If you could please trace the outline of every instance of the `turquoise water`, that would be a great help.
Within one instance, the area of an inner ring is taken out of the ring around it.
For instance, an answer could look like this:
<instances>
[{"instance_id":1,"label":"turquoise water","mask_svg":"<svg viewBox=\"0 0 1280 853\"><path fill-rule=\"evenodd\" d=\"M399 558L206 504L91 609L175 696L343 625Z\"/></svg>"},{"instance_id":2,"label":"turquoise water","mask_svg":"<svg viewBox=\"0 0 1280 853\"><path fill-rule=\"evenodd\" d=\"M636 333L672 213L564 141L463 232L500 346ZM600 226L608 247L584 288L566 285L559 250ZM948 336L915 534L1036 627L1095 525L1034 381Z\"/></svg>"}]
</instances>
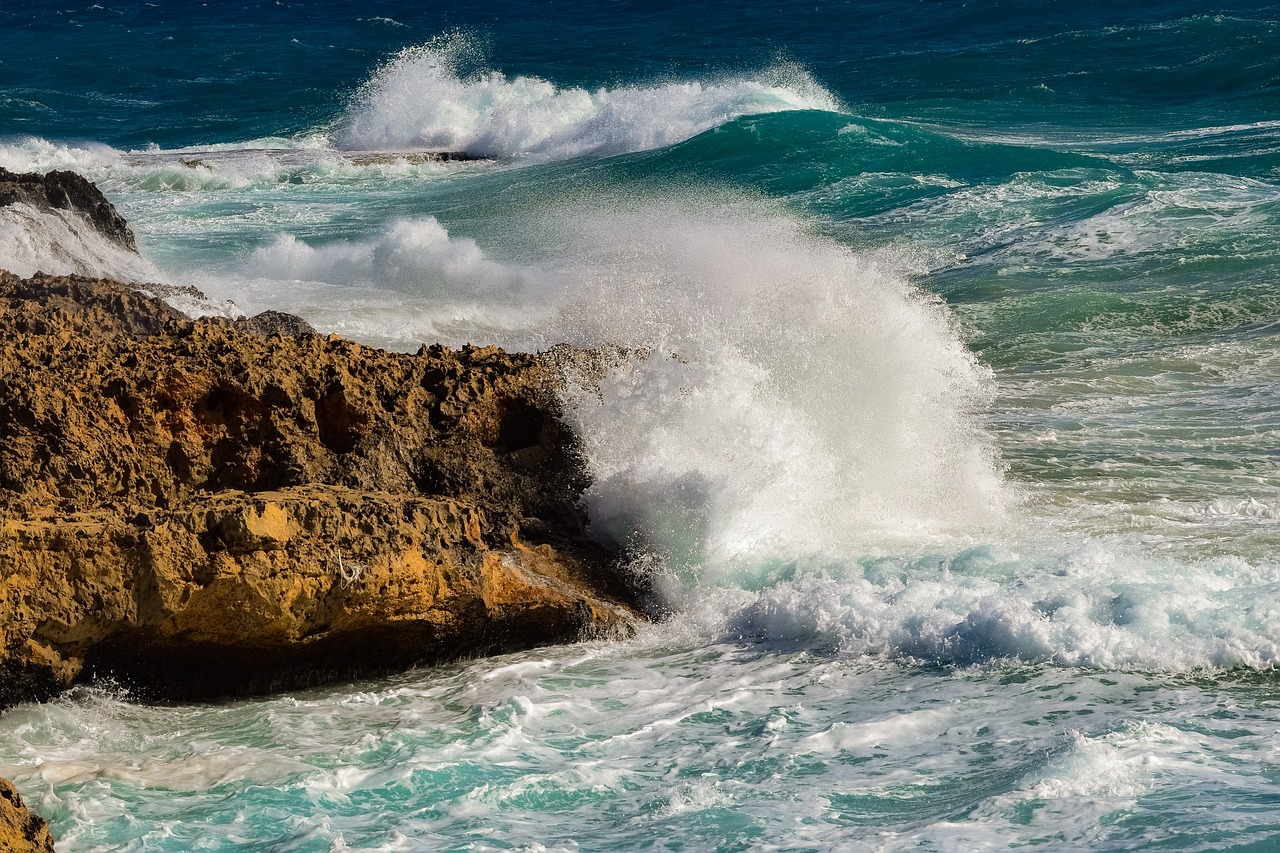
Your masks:
<instances>
[{"instance_id":1,"label":"turquoise water","mask_svg":"<svg viewBox=\"0 0 1280 853\"><path fill-rule=\"evenodd\" d=\"M53 823L62 850L1206 850L1280 851L1280 440L1280 251L1280 8L1266 4L1112 3L1105 9L1048 4L826 3L804 8L770 4L488 3L480 11L387 3L7 5L0 11L0 166L23 170L74 168L94 178L136 228L144 257L126 257L70 221L11 207L0 213L0 266L197 284L210 298L195 311L292 310L323 329L399 350L436 340L536 349L561 341L645 348L598 389L566 392L566 411L587 445L593 534L635 553L636 570L654 574L668 618L629 641L542 650L281 697L211 706L144 706L103 686L0 714L0 768ZM483 160L424 164L404 152L462 150Z\"/></svg>"}]
</instances>

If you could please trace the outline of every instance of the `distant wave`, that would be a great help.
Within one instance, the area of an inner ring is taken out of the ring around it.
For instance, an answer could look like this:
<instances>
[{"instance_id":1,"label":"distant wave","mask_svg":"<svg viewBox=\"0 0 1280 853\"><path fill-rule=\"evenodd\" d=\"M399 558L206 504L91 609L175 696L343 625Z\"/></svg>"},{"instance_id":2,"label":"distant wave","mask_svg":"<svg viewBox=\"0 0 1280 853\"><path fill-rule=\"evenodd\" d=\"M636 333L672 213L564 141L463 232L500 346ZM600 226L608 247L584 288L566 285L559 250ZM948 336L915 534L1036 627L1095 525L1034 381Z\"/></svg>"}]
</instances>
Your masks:
<instances>
[{"instance_id":1,"label":"distant wave","mask_svg":"<svg viewBox=\"0 0 1280 853\"><path fill-rule=\"evenodd\" d=\"M795 110L840 111L838 100L795 63L780 63L755 76L600 89L562 88L538 77L511 76L492 70L465 76L458 70L464 55L474 52L466 38L454 37L402 51L376 72L355 95L339 125L335 144L346 150L440 149L501 158L526 157L549 161L587 155L609 155L661 147L679 142L740 116Z\"/></svg>"}]
</instances>

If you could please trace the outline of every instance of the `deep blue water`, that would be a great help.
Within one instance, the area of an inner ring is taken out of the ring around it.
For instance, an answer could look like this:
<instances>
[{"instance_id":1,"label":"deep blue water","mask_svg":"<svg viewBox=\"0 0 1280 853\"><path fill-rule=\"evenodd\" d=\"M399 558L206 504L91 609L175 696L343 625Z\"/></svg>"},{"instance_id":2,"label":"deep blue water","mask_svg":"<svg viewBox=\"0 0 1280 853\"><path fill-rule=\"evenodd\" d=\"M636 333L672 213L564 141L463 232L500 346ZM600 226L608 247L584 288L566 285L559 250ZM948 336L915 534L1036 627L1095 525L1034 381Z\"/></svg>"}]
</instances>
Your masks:
<instances>
[{"instance_id":1,"label":"deep blue water","mask_svg":"<svg viewBox=\"0 0 1280 853\"><path fill-rule=\"evenodd\" d=\"M564 340L650 351L564 403L588 450L592 531L661 576L672 617L628 642L587 644L419 671L389 680L217 706L148 707L98 688L0 715L0 767L53 822L63 851L90 850L1280 850L1280 361L1280 6L1162 2L499 3L470 8L405 2L6 4L0 9L0 167L80 170L98 182L136 228L144 256L126 257L68 221L7 207L0 222L0 266L197 284L211 299L192 311L293 310L322 328L400 350L434 339L536 349ZM414 153L445 149L485 158L469 163L421 162Z\"/></svg>"},{"instance_id":2,"label":"deep blue water","mask_svg":"<svg viewBox=\"0 0 1280 853\"><path fill-rule=\"evenodd\" d=\"M860 115L1005 129L1164 130L1258 122L1274 114L1280 94L1276 4L1232 4L1120 2L1106 4L891 2L827 2L815 4L495 2L473 9L406 3L126 3L82 5L11 1L1 10L6 48L0 78L6 99L0 117L8 132L136 147L151 143L171 147L298 133L340 114L351 91L393 52L456 31L471 33L484 45L493 65L511 75L534 75L564 86L604 87L755 71L781 58L798 62Z\"/></svg>"}]
</instances>

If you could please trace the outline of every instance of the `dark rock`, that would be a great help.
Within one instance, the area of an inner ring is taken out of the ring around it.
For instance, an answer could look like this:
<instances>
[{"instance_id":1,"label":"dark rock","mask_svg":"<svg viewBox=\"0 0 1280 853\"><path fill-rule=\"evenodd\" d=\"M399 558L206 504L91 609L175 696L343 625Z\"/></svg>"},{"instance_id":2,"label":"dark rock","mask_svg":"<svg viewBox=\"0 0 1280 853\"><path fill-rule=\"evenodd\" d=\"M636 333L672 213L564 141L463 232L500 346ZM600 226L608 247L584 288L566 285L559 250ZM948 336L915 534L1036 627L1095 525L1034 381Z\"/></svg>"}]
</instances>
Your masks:
<instances>
[{"instance_id":1,"label":"dark rock","mask_svg":"<svg viewBox=\"0 0 1280 853\"><path fill-rule=\"evenodd\" d=\"M345 156L355 166L389 164L404 162L411 164L420 164L430 162L479 162L490 161L496 158L484 155L476 155L463 151L367 151L363 152L347 152Z\"/></svg>"},{"instance_id":2,"label":"dark rock","mask_svg":"<svg viewBox=\"0 0 1280 853\"><path fill-rule=\"evenodd\" d=\"M59 210L75 212L86 219L100 233L117 244L131 251L136 251L135 238L126 221L92 182L76 173L68 171L51 171L43 175L35 173L13 173L0 166L0 207L22 202L40 210Z\"/></svg>"},{"instance_id":3,"label":"dark rock","mask_svg":"<svg viewBox=\"0 0 1280 853\"><path fill-rule=\"evenodd\" d=\"M245 330L263 337L281 336L286 337L299 337L317 334L316 330L302 318L289 314L272 310L267 310L251 317L243 318L236 321Z\"/></svg>"}]
</instances>

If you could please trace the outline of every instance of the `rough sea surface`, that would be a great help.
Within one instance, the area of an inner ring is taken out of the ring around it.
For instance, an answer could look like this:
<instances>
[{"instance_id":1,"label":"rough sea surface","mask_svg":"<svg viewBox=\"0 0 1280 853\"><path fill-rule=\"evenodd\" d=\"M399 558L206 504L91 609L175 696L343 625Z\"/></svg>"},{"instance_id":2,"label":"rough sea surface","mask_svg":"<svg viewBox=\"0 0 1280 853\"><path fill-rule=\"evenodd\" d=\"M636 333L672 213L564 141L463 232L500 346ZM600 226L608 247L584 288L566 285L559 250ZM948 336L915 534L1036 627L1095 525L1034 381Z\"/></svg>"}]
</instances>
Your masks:
<instances>
[{"instance_id":1,"label":"rough sea surface","mask_svg":"<svg viewBox=\"0 0 1280 853\"><path fill-rule=\"evenodd\" d=\"M17 206L0 210L0 267L198 285L221 311L291 310L323 330L402 350L433 340L537 349L562 341L645 349L596 390L566 394L596 481L586 498L599 539L632 548L671 615L631 640L542 650L285 696L217 705L138 705L106 685L0 714L0 769L53 824L60 851L976 851L1280 851L1280 6L1178 2L633 2L273 2L56 4L10 0L0 7L0 165L15 170L76 169L96 181L137 230L144 257L127 257L71 221ZM421 162L420 150L467 152L476 162Z\"/></svg>"}]
</instances>

